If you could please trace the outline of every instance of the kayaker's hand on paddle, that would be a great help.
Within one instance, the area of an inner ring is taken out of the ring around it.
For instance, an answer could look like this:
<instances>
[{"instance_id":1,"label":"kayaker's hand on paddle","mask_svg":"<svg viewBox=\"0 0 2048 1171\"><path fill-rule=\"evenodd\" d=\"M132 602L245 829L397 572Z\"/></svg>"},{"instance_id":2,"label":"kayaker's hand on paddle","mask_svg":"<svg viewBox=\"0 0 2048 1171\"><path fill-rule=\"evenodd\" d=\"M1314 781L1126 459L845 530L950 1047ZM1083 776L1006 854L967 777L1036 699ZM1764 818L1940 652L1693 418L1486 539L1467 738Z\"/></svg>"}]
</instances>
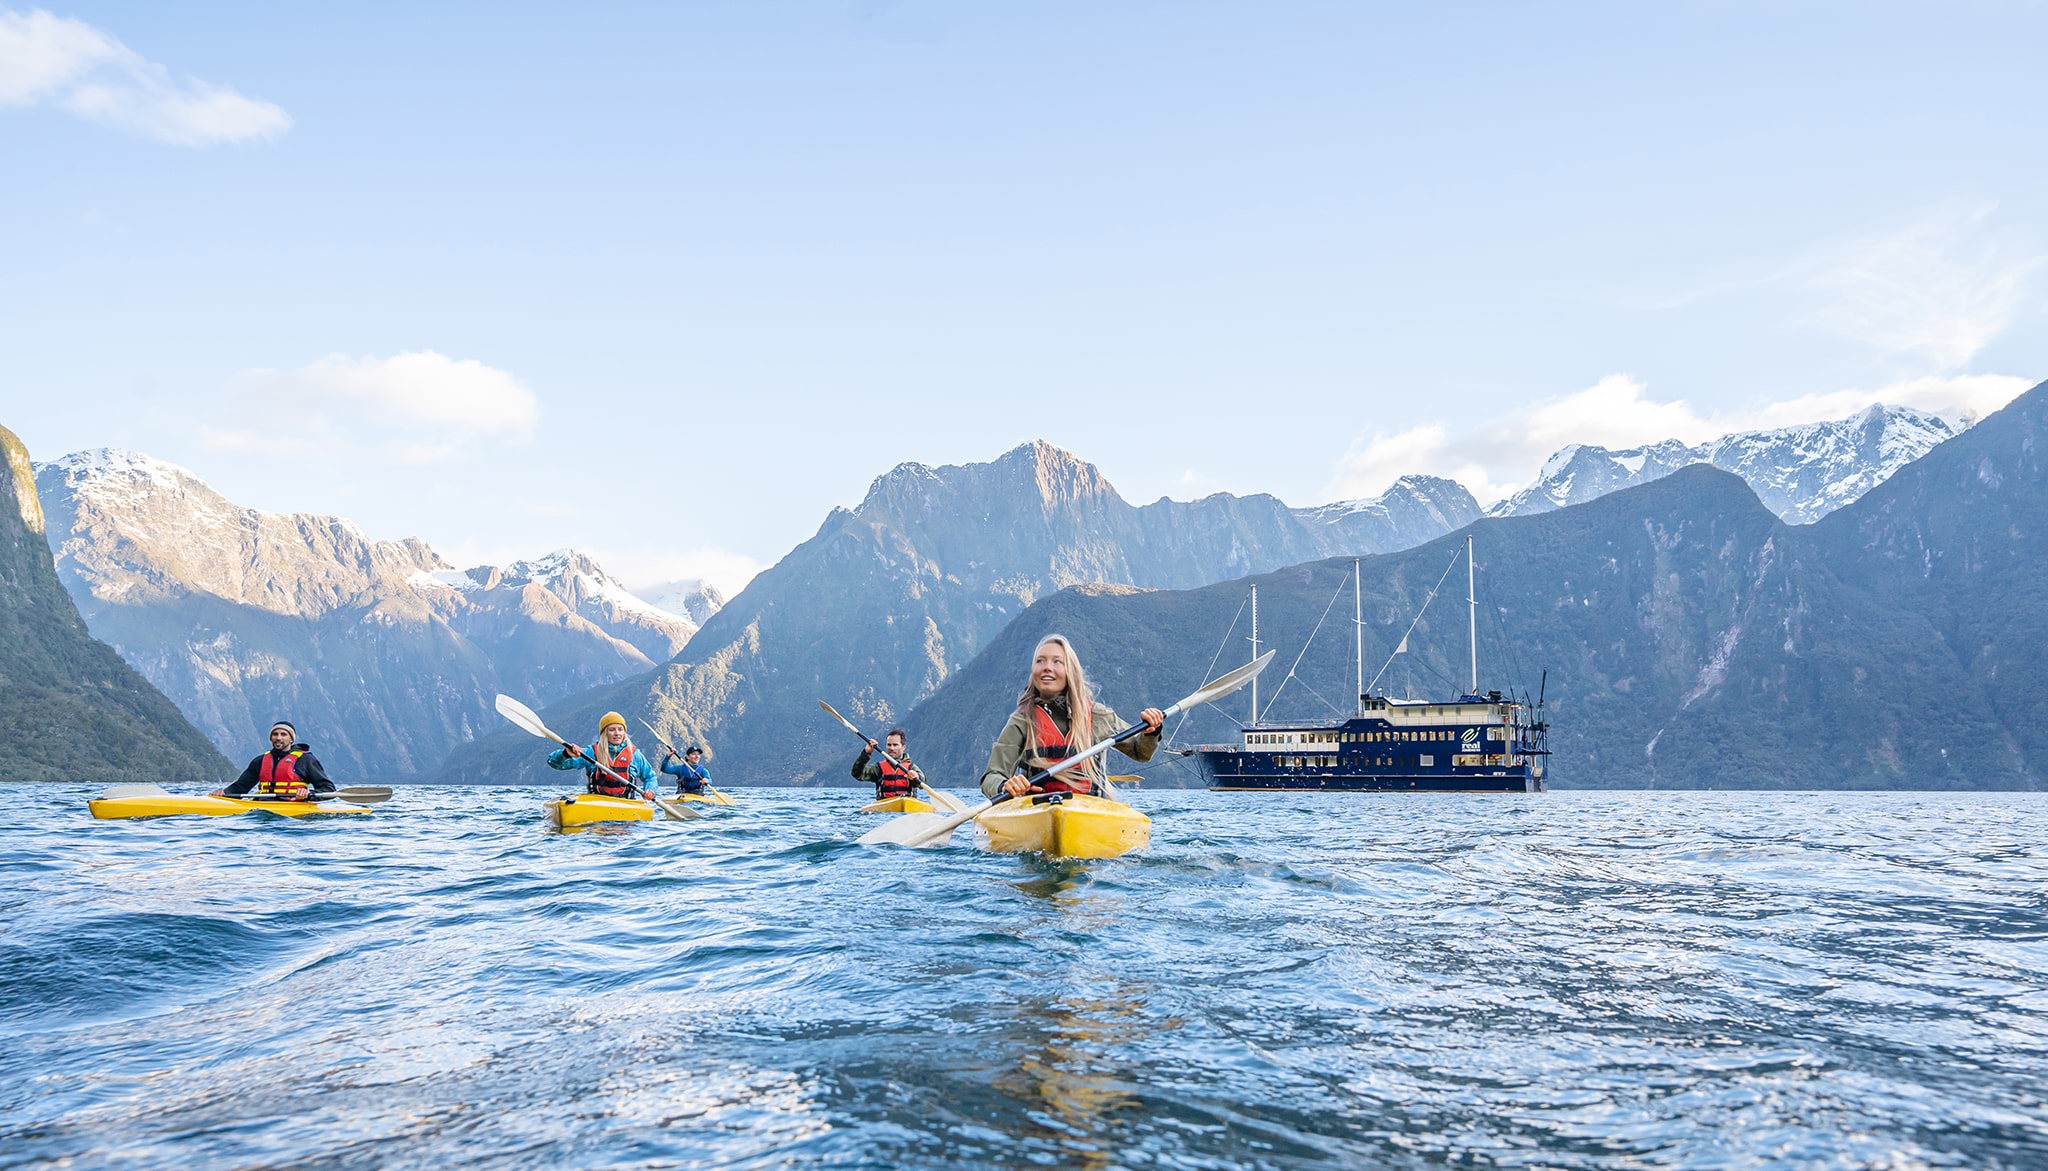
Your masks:
<instances>
[{"instance_id":1,"label":"kayaker's hand on paddle","mask_svg":"<svg viewBox=\"0 0 2048 1171\"><path fill-rule=\"evenodd\" d=\"M585 755L576 745L564 742L563 747L565 755L570 758L580 758Z\"/></svg>"},{"instance_id":2,"label":"kayaker's hand on paddle","mask_svg":"<svg viewBox=\"0 0 2048 1171\"><path fill-rule=\"evenodd\" d=\"M1031 787L1029 781L1022 773L1015 775L1003 784L1002 788L1003 792L1011 796L1021 796L1031 792Z\"/></svg>"},{"instance_id":3,"label":"kayaker's hand on paddle","mask_svg":"<svg viewBox=\"0 0 2048 1171\"><path fill-rule=\"evenodd\" d=\"M1160 709L1154 708L1146 708L1140 714L1140 719L1149 734L1157 735L1163 727L1164 715Z\"/></svg>"},{"instance_id":4,"label":"kayaker's hand on paddle","mask_svg":"<svg viewBox=\"0 0 2048 1171\"><path fill-rule=\"evenodd\" d=\"M876 741L872 739L865 740L866 746L866 754L870 755L877 751L878 746Z\"/></svg>"}]
</instances>

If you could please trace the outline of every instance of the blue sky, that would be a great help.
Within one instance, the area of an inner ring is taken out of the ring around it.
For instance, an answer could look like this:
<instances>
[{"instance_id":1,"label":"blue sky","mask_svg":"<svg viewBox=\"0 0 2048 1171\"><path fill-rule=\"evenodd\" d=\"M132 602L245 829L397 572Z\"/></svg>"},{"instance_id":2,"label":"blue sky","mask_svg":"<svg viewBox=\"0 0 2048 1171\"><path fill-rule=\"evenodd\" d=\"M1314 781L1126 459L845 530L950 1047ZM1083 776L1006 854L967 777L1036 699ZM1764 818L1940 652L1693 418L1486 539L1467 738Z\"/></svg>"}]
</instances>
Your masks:
<instances>
[{"instance_id":1,"label":"blue sky","mask_svg":"<svg viewBox=\"0 0 2048 1171\"><path fill-rule=\"evenodd\" d=\"M1843 416L1874 400L1985 412L2048 373L2048 111L2035 54L2048 35L2043 4L1740 4L1417 6L1177 3L530 5L81 4L39 9L0 0L0 418L41 458L111 444L183 464L244 505L349 515L377 538L421 536L461 565L583 547L635 584L702 573L729 587L780 556L896 462L969 463L1043 437L1097 464L1129 500L1267 491L1297 506L1374 493L1404 471L1454 475L1485 499L1522 486L1563 442L1627 444Z\"/></svg>"}]
</instances>

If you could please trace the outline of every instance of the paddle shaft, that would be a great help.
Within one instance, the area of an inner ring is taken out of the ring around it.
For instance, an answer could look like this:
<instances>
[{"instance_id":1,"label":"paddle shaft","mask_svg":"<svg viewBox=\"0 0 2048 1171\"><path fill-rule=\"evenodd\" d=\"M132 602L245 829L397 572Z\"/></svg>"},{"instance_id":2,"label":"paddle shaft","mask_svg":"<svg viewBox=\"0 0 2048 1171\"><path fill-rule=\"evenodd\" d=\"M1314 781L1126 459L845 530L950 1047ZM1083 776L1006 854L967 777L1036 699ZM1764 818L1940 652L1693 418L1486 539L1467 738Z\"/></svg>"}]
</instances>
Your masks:
<instances>
[{"instance_id":1,"label":"paddle shaft","mask_svg":"<svg viewBox=\"0 0 2048 1171\"><path fill-rule=\"evenodd\" d=\"M693 811L684 811L618 773L547 727L531 709L508 696L499 693L495 706L499 712L531 734L557 742L574 758L585 759L593 769L602 772L624 787L650 800L673 820L687 820L700 816Z\"/></svg>"},{"instance_id":2,"label":"paddle shaft","mask_svg":"<svg viewBox=\"0 0 2048 1171\"><path fill-rule=\"evenodd\" d=\"M1209 682L1162 711L1162 721L1184 710L1213 701L1237 690L1256 677L1271 661L1275 652L1269 651L1253 661ZM894 832L908 833L900 840L893 836L892 827L909 821L910 815L862 836L861 843L894 842L907 846L916 846L949 834L960 826L979 817L1012 795L1004 793L975 809L954 816L922 832L908 826ZM1038 785L1053 776L1106 751L1109 747L1145 732L1145 725L1140 723L1071 757L1026 780L1029 785Z\"/></svg>"},{"instance_id":3,"label":"paddle shaft","mask_svg":"<svg viewBox=\"0 0 2048 1171\"><path fill-rule=\"evenodd\" d=\"M678 751L673 744L669 742L647 721L643 718L641 722L664 748L672 755L680 759L684 759L684 754ZM704 787L714 793L719 793L708 777L700 778Z\"/></svg>"},{"instance_id":4,"label":"paddle shaft","mask_svg":"<svg viewBox=\"0 0 2048 1171\"><path fill-rule=\"evenodd\" d=\"M1029 785L1036 786L1064 771L1105 752L1114 745L1146 733L1149 729L1140 722L1106 740L1101 741L1082 752L1065 759L1027 779ZM978 818L996 806L1017 797L1031 794L1002 793L979 807L956 815L947 821L902 842L906 846L915 846L950 833L967 822ZM1181 704L1175 704L1162 712L1162 722L1181 710Z\"/></svg>"},{"instance_id":5,"label":"paddle shaft","mask_svg":"<svg viewBox=\"0 0 2048 1171\"><path fill-rule=\"evenodd\" d=\"M849 721L828 703L820 699L820 706L857 737L865 746L876 743ZM901 759L891 755L886 748L879 746L868 750L872 752L878 751L883 758L901 766L907 758ZM949 799L941 796L927 781L921 781L918 785L937 801L947 803ZM959 804L955 801L951 803L957 808Z\"/></svg>"},{"instance_id":6,"label":"paddle shaft","mask_svg":"<svg viewBox=\"0 0 2048 1171\"><path fill-rule=\"evenodd\" d=\"M892 755L883 747L856 727L828 703L820 700L819 705L865 745L874 744L878 746L869 751L878 751L884 758L900 765L902 761Z\"/></svg>"}]
</instances>

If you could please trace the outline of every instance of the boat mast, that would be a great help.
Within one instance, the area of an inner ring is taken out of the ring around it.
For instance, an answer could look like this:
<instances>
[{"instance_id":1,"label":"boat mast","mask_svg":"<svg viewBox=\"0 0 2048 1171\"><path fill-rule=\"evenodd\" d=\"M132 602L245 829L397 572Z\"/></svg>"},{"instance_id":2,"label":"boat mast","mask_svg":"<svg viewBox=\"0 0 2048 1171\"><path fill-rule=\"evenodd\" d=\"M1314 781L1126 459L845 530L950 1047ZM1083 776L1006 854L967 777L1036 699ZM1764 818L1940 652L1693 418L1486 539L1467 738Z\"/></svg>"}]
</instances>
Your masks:
<instances>
[{"instance_id":1,"label":"boat mast","mask_svg":"<svg viewBox=\"0 0 2048 1171\"><path fill-rule=\"evenodd\" d=\"M1362 589L1360 583L1359 561L1354 558L1354 628L1356 651L1356 685L1355 690L1358 700L1355 714L1362 715L1364 711L1364 705L1362 623Z\"/></svg>"},{"instance_id":2,"label":"boat mast","mask_svg":"<svg viewBox=\"0 0 2048 1171\"><path fill-rule=\"evenodd\" d=\"M1258 653L1258 631L1257 588L1254 584L1251 588L1251 629L1252 659L1256 660ZM1257 677L1255 673L1250 683L1251 723L1256 725L1258 721L1258 700Z\"/></svg>"},{"instance_id":3,"label":"boat mast","mask_svg":"<svg viewBox=\"0 0 2048 1171\"><path fill-rule=\"evenodd\" d=\"M1477 669L1476 636L1476 576L1472 560L1473 538L1468 534L1466 545L1468 568L1468 604L1471 669L1471 685L1470 694L1475 696L1479 694Z\"/></svg>"}]
</instances>

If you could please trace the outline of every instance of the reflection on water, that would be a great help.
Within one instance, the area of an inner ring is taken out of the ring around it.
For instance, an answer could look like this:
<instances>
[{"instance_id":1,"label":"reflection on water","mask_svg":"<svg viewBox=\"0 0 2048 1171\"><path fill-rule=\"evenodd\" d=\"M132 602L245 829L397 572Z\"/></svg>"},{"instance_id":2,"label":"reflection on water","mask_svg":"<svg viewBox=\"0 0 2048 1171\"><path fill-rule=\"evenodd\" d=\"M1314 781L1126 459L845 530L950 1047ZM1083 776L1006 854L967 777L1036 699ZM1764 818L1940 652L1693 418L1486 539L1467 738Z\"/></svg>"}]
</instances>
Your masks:
<instances>
[{"instance_id":1,"label":"reflection on water","mask_svg":"<svg viewBox=\"0 0 2048 1171\"><path fill-rule=\"evenodd\" d=\"M1011 1076L998 1079L996 1088L1020 1100L1038 1102L1027 1114L1040 1126L1044 1142L1072 1160L1068 1165L1091 1168L1110 1166L1119 1146L1119 1134L1142 1106L1136 1088L1143 1075L1118 1056L1146 1025L1137 1009L1145 991L1141 985L1125 986L1112 979L1097 981L1091 990L1077 990L1049 999L1019 1003L1014 1023L1020 1035L1037 1038L1036 1047L1026 1050Z\"/></svg>"},{"instance_id":2,"label":"reflection on water","mask_svg":"<svg viewBox=\"0 0 2048 1171\"><path fill-rule=\"evenodd\" d=\"M405 788L372 817L340 826L238 818L128 823L18 814L48 802L0 802L0 1039L0 1165L403 1165L1274 1168L1473 1165L1564 1167L2048 1166L2048 899L2048 799L2036 795L1548 794L1535 799L1142 792L1154 842L1142 855L1086 863L992 854L962 844L925 850L863 848L844 793L758 790L719 817L547 831L534 793Z\"/></svg>"}]
</instances>

